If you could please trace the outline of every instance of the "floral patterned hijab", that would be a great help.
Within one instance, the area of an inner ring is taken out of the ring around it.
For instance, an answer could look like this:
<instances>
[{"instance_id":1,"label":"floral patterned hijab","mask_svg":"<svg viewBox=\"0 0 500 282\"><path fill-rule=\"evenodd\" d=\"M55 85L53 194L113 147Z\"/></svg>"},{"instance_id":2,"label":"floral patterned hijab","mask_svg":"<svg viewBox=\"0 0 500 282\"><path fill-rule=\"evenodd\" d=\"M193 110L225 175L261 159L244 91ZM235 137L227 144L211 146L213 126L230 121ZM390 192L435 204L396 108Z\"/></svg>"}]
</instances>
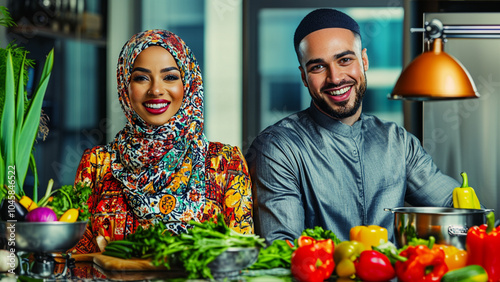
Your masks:
<instances>
[{"instance_id":1,"label":"floral patterned hijab","mask_svg":"<svg viewBox=\"0 0 500 282\"><path fill-rule=\"evenodd\" d=\"M161 30L147 30L133 36L124 46L120 54L117 69L119 100L128 121L126 125L108 146L111 156L111 167L113 175L122 183L127 200L140 222L144 224L162 222L171 230L177 233L185 231L189 220L201 220L205 203L205 157L209 143L203 133L203 89L200 68L192 52L182 39L169 31ZM184 88L184 94L182 104L178 112L165 124L161 126L148 125L132 108L128 92L131 74L135 60L139 53L151 46L160 46L166 49L174 58L180 70Z\"/></svg>"}]
</instances>

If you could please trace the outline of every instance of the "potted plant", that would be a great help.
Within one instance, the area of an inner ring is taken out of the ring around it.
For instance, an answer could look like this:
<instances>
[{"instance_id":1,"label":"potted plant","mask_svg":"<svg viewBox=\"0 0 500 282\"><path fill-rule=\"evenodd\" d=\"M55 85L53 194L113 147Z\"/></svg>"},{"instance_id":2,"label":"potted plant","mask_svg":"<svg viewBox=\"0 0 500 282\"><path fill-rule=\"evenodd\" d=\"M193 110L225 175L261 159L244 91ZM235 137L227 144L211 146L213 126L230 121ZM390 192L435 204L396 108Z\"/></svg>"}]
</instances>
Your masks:
<instances>
[{"instance_id":1,"label":"potted plant","mask_svg":"<svg viewBox=\"0 0 500 282\"><path fill-rule=\"evenodd\" d=\"M33 150L35 140L39 130L43 99L46 91L53 65L53 49L47 56L38 85L29 99L25 90L28 80L26 70L28 66L33 66L33 61L26 58L27 51L12 42L5 48L0 48L0 186L8 189L0 189L0 199L5 198L6 190L14 190L16 195L21 196L25 195L23 187L29 166L35 176L35 182L32 199L36 202L38 181ZM6 8L0 6L0 25L8 27L14 24Z\"/></svg>"}]
</instances>

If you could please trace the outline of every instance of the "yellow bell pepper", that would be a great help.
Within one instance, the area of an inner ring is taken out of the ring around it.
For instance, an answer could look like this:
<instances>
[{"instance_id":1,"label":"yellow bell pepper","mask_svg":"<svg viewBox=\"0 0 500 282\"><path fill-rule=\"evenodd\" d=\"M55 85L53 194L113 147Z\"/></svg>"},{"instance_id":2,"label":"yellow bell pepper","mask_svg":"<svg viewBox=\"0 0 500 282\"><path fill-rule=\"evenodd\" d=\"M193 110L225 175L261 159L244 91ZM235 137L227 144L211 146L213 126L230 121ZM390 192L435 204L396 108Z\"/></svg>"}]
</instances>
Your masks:
<instances>
[{"instance_id":1,"label":"yellow bell pepper","mask_svg":"<svg viewBox=\"0 0 500 282\"><path fill-rule=\"evenodd\" d=\"M36 203L30 198L27 196L23 196L19 199L19 203L25 207L28 211L30 211L38 207Z\"/></svg>"},{"instance_id":2,"label":"yellow bell pepper","mask_svg":"<svg viewBox=\"0 0 500 282\"><path fill-rule=\"evenodd\" d=\"M469 187L467 174L464 172L461 173L463 180L461 187L456 187L453 191L453 202L454 208L477 209L481 209L480 203L476 194L473 188Z\"/></svg>"},{"instance_id":3,"label":"yellow bell pepper","mask_svg":"<svg viewBox=\"0 0 500 282\"><path fill-rule=\"evenodd\" d=\"M354 262L361 252L365 250L365 246L361 242L355 241L344 241L335 246L334 252L335 272L340 278L354 277L356 272Z\"/></svg>"},{"instance_id":4,"label":"yellow bell pepper","mask_svg":"<svg viewBox=\"0 0 500 282\"><path fill-rule=\"evenodd\" d=\"M78 209L72 208L69 209L63 213L59 219L59 221L66 222L74 222L78 219L79 213Z\"/></svg>"},{"instance_id":5,"label":"yellow bell pepper","mask_svg":"<svg viewBox=\"0 0 500 282\"><path fill-rule=\"evenodd\" d=\"M449 271L456 269L458 269L466 266L467 264L467 251L465 250L458 249L457 247L449 245L439 244L434 244L432 249L441 249L444 251L445 255L445 262L448 267Z\"/></svg>"},{"instance_id":6,"label":"yellow bell pepper","mask_svg":"<svg viewBox=\"0 0 500 282\"><path fill-rule=\"evenodd\" d=\"M383 243L388 241L388 233L386 228L374 225L367 226L358 226L350 228L350 241L359 241L364 245L366 250L371 250L373 246L377 246Z\"/></svg>"}]
</instances>

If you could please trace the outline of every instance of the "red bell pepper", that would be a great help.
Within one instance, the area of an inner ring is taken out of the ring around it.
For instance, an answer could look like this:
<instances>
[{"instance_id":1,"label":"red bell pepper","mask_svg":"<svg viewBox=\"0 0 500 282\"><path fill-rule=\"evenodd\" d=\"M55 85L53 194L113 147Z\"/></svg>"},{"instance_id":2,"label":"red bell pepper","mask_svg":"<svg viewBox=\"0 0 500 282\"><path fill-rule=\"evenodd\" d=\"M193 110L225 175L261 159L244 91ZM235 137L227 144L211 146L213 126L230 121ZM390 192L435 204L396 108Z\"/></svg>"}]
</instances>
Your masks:
<instances>
[{"instance_id":1,"label":"red bell pepper","mask_svg":"<svg viewBox=\"0 0 500 282\"><path fill-rule=\"evenodd\" d=\"M380 252L372 250L364 250L360 255L354 262L355 267L356 271L356 276L360 278L363 281L377 282L380 281L387 281L393 279L396 275L395 271L388 257Z\"/></svg>"},{"instance_id":2,"label":"red bell pepper","mask_svg":"<svg viewBox=\"0 0 500 282\"><path fill-rule=\"evenodd\" d=\"M416 246L410 246L399 254L404 259L402 260L396 261L395 265L397 278L403 282L440 281L442 277L448 270L448 268L445 262L445 254L443 250L439 249L432 250L426 245L418 245Z\"/></svg>"},{"instance_id":3,"label":"red bell pepper","mask_svg":"<svg viewBox=\"0 0 500 282\"><path fill-rule=\"evenodd\" d=\"M308 236L300 236L297 241L297 243L299 247L313 244L317 241L313 238Z\"/></svg>"},{"instance_id":4,"label":"red bell pepper","mask_svg":"<svg viewBox=\"0 0 500 282\"><path fill-rule=\"evenodd\" d=\"M480 265L485 269L488 275L488 281L500 281L500 226L495 228L494 225L495 217L493 212L491 212L486 216L487 220L487 224L483 224L479 226L474 226L469 228L466 239L466 247L468 255L467 265Z\"/></svg>"},{"instance_id":5,"label":"red bell pepper","mask_svg":"<svg viewBox=\"0 0 500 282\"><path fill-rule=\"evenodd\" d=\"M333 257L334 248L334 244L331 239L317 240L307 236L301 236L298 240L298 248L293 252L291 260L291 273L298 281L307 282L319 282L329 278L332 275L335 265Z\"/></svg>"}]
</instances>

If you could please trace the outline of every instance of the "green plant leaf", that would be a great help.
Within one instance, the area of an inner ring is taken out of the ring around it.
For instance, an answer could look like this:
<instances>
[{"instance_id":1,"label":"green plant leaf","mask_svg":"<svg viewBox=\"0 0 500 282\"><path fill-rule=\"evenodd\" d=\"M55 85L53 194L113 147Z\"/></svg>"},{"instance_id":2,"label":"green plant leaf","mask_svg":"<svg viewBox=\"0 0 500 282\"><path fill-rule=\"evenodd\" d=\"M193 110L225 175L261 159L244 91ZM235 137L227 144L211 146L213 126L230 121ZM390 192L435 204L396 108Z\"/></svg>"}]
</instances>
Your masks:
<instances>
[{"instance_id":1,"label":"green plant leaf","mask_svg":"<svg viewBox=\"0 0 500 282\"><path fill-rule=\"evenodd\" d=\"M27 169L25 169L25 162L30 161L20 157L23 159L17 158L21 154L17 151L19 144L24 140L20 140L21 136L21 125L23 124L24 116L24 105L25 99L24 82L22 78L24 77L25 61L25 54L19 69L17 93L15 99L16 99L15 116L15 123L14 142L14 146L16 149L15 155L16 157L15 161L16 163L16 191L24 191L23 187L25 176L27 172ZM18 195L22 195L20 192Z\"/></svg>"},{"instance_id":2,"label":"green plant leaf","mask_svg":"<svg viewBox=\"0 0 500 282\"><path fill-rule=\"evenodd\" d=\"M14 139L16 151L16 186L19 186L18 190L24 191L24 182L29 164L29 158L26 158L25 153L23 150L22 145L28 141L22 135L22 126L24 122L24 104L25 100L24 81L21 79L24 75L24 58L22 64L19 70L17 94L16 97L16 130L14 135Z\"/></svg>"},{"instance_id":3,"label":"green plant leaf","mask_svg":"<svg viewBox=\"0 0 500 282\"><path fill-rule=\"evenodd\" d=\"M0 152L0 185L4 185L2 184L6 182L2 181L4 180L4 172L6 172L5 161L4 157L2 152ZM0 199L2 199L3 194L2 192L3 190L1 186L0 189Z\"/></svg>"},{"instance_id":4,"label":"green plant leaf","mask_svg":"<svg viewBox=\"0 0 500 282\"><path fill-rule=\"evenodd\" d=\"M15 133L14 128L16 127L15 120L15 96L14 73L11 53L8 51L6 59L5 95L4 107L0 123L0 136L2 152L4 159L4 170L1 172L3 176L0 183L6 183L7 177L10 170L10 166L15 166ZM16 187L15 192L19 195L19 190L16 182Z\"/></svg>"},{"instance_id":5,"label":"green plant leaf","mask_svg":"<svg viewBox=\"0 0 500 282\"><path fill-rule=\"evenodd\" d=\"M22 79L24 75L24 59L22 65L19 71L19 76L16 101L16 131L14 135L14 141L16 153L16 186L19 185L19 189L23 191L25 177L26 177L28 167L30 162L29 155L27 157L27 153L31 153L31 148L27 149L30 140L26 139L27 136L22 136L22 129L24 122L24 109L25 105L24 104L25 98L24 83ZM33 147L33 141L30 146ZM39 122L37 120L37 128ZM28 152L24 151L28 149Z\"/></svg>"},{"instance_id":6,"label":"green plant leaf","mask_svg":"<svg viewBox=\"0 0 500 282\"><path fill-rule=\"evenodd\" d=\"M8 27L16 25L9 13L7 8L2 6L1 8L0 6L0 15L1 13L2 17L0 17L0 25L3 26Z\"/></svg>"},{"instance_id":7,"label":"green plant leaf","mask_svg":"<svg viewBox=\"0 0 500 282\"><path fill-rule=\"evenodd\" d=\"M53 48L48 54L42 73L39 84L33 96L27 109L27 111L17 144L16 156L19 161L15 167L19 166L18 170L19 182L24 183L29 163L29 159L37 133L39 124L43 100L48 84L53 65Z\"/></svg>"},{"instance_id":8,"label":"green plant leaf","mask_svg":"<svg viewBox=\"0 0 500 282\"><path fill-rule=\"evenodd\" d=\"M36 164L33 152L31 152L30 157L30 168L33 173L34 177L33 194L32 200L35 202L38 202L38 184L39 186L38 180L38 176Z\"/></svg>"},{"instance_id":9,"label":"green plant leaf","mask_svg":"<svg viewBox=\"0 0 500 282\"><path fill-rule=\"evenodd\" d=\"M41 76L41 80L43 80L46 78L48 79L52 70L53 66L54 54L54 49L51 49L51 50L47 56L47 58L43 68Z\"/></svg>"},{"instance_id":10,"label":"green plant leaf","mask_svg":"<svg viewBox=\"0 0 500 282\"><path fill-rule=\"evenodd\" d=\"M19 76L17 93L16 98L16 107L15 120L16 118L14 129L15 127L14 140L15 144L19 144L19 139L21 136L21 125L23 124L24 116L24 107L25 97L24 86L24 82L22 79L24 75L25 62L23 58L23 60L19 71Z\"/></svg>"}]
</instances>

